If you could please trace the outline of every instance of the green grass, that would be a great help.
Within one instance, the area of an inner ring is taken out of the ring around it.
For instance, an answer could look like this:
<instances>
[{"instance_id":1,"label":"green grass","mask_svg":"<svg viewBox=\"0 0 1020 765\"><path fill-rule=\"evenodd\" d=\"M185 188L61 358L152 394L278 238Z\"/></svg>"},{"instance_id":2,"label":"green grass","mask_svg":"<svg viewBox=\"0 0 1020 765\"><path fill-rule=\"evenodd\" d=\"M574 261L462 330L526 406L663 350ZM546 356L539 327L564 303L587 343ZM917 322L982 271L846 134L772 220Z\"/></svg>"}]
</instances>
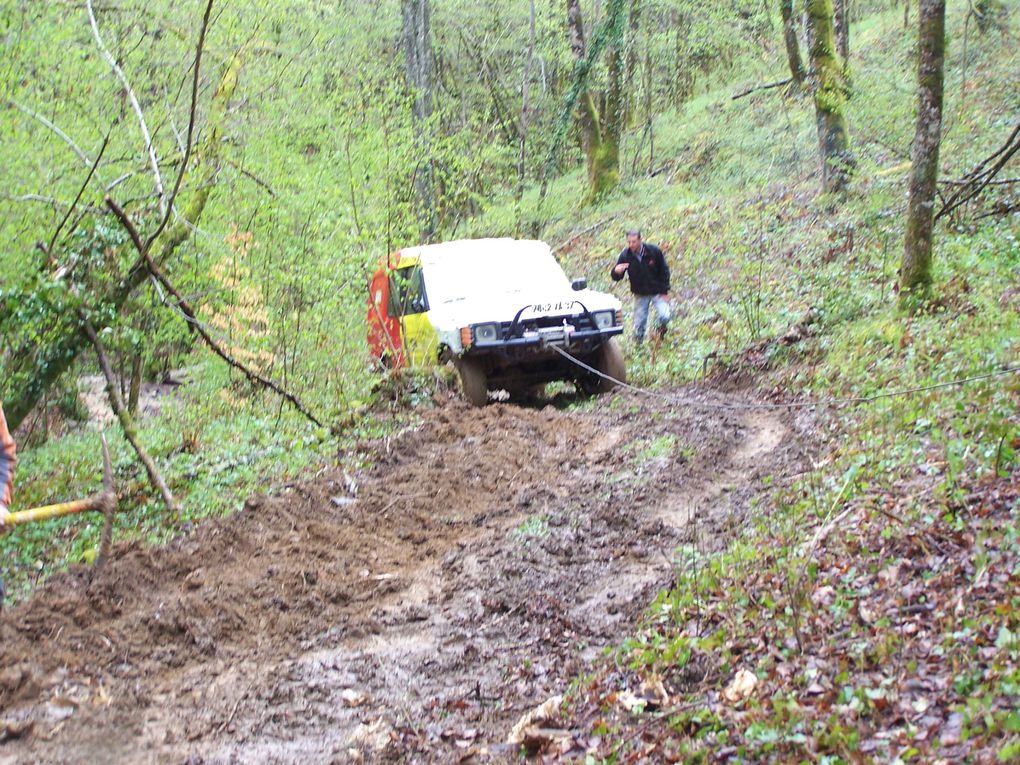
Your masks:
<instances>
[{"instance_id":1,"label":"green grass","mask_svg":"<svg viewBox=\"0 0 1020 765\"><path fill-rule=\"evenodd\" d=\"M531 539L540 539L546 537L549 532L548 516L545 514L538 514L530 516L512 530L511 535L518 544L527 545Z\"/></svg>"}]
</instances>

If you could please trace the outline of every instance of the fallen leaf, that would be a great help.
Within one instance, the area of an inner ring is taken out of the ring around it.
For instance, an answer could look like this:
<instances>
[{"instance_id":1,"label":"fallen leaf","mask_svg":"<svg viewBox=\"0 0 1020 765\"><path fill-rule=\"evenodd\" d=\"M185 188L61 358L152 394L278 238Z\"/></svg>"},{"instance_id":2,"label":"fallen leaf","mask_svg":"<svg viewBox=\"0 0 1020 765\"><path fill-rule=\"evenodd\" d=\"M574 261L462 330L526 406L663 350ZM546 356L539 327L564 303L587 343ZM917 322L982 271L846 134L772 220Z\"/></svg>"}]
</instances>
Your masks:
<instances>
[{"instance_id":1,"label":"fallen leaf","mask_svg":"<svg viewBox=\"0 0 1020 765\"><path fill-rule=\"evenodd\" d=\"M355 708L362 706L367 702L367 696L360 692L349 688L344 690L340 693L341 698L348 707Z\"/></svg>"},{"instance_id":2,"label":"fallen leaf","mask_svg":"<svg viewBox=\"0 0 1020 765\"><path fill-rule=\"evenodd\" d=\"M563 695L557 695L550 698L542 704L527 713L514 725L508 738L508 743L515 745L520 745L524 742L527 729L556 718L563 702Z\"/></svg>"},{"instance_id":3,"label":"fallen leaf","mask_svg":"<svg viewBox=\"0 0 1020 765\"><path fill-rule=\"evenodd\" d=\"M745 669L741 669L736 674L733 679L723 692L722 694L725 700L734 704L749 697L754 691L758 683L757 677L751 672Z\"/></svg>"}]
</instances>

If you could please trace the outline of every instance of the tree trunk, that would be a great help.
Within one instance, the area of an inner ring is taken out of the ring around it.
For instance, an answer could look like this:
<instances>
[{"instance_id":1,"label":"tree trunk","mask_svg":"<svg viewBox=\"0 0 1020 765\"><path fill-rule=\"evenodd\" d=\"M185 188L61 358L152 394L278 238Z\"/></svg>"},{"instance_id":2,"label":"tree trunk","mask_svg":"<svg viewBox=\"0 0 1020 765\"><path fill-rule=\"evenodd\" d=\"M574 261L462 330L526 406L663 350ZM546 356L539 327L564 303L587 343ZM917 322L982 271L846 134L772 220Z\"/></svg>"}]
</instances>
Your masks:
<instances>
[{"instance_id":1,"label":"tree trunk","mask_svg":"<svg viewBox=\"0 0 1020 765\"><path fill-rule=\"evenodd\" d=\"M582 147L586 155L588 171L588 187L587 202L591 202L603 196L617 186L620 180L619 161L619 143L622 132L624 59L623 42L624 0L612 0L607 7L604 22L598 28L605 38L601 42L609 48L607 62L608 82L601 113L593 95L586 86L580 97L581 108L579 117L582 135ZM585 65L588 55L579 0L567 0L567 24L570 43L576 66Z\"/></svg>"},{"instance_id":2,"label":"tree trunk","mask_svg":"<svg viewBox=\"0 0 1020 765\"><path fill-rule=\"evenodd\" d=\"M589 179L593 173L594 154L599 142L599 118L598 111L587 87L579 95L581 107L578 117L580 125L582 150L585 155ZM571 52L576 68L585 62L587 53L583 19L579 0L567 0L567 28Z\"/></svg>"},{"instance_id":3,"label":"tree trunk","mask_svg":"<svg viewBox=\"0 0 1020 765\"><path fill-rule=\"evenodd\" d=\"M845 111L847 96L842 66L835 48L832 0L808 0L808 33L817 129L819 142L823 191L829 193L843 192L853 168L853 158L849 150L849 141Z\"/></svg>"},{"instance_id":4,"label":"tree trunk","mask_svg":"<svg viewBox=\"0 0 1020 765\"><path fill-rule=\"evenodd\" d=\"M588 201L596 201L620 184L619 147L623 123L623 63L622 36L611 38L607 64L608 68L608 81L604 107L599 132L599 142L593 156L592 170L589 182Z\"/></svg>"},{"instance_id":5,"label":"tree trunk","mask_svg":"<svg viewBox=\"0 0 1020 765\"><path fill-rule=\"evenodd\" d=\"M143 353L137 352L132 355L132 365L128 399L128 412L132 417L136 417L138 413L143 374Z\"/></svg>"},{"instance_id":6,"label":"tree trunk","mask_svg":"<svg viewBox=\"0 0 1020 765\"><path fill-rule=\"evenodd\" d=\"M51 387L74 362L82 351L91 345L77 312L66 311L55 318L51 335L57 338L50 344L38 349L27 348L15 354L8 368L8 397L4 404L11 430L16 429ZM202 214L215 185L221 154L224 148L223 125L229 103L236 89L242 61L242 52L238 52L228 60L210 107L204 144L195 154L193 172L199 173L193 185L194 190L175 222L164 230L152 245L153 259L160 264L167 262L181 244L187 240ZM92 321L113 320L120 312L129 298L149 277L145 262L139 258L125 275L114 275L111 288L103 295L88 295ZM101 331L109 324L96 324L96 331Z\"/></svg>"},{"instance_id":7,"label":"tree trunk","mask_svg":"<svg viewBox=\"0 0 1020 765\"><path fill-rule=\"evenodd\" d=\"M805 79L805 73L802 62L798 40L792 0L780 0L780 8L783 25L784 41L789 68L794 82L797 86L801 86Z\"/></svg>"},{"instance_id":8,"label":"tree trunk","mask_svg":"<svg viewBox=\"0 0 1020 765\"><path fill-rule=\"evenodd\" d=\"M522 101L519 136L518 179L516 197L518 204L523 197L525 188L527 136L530 105L530 81L535 53L536 37L536 15L535 0L530 0L529 13L529 44L522 81Z\"/></svg>"},{"instance_id":9,"label":"tree trunk","mask_svg":"<svg viewBox=\"0 0 1020 765\"><path fill-rule=\"evenodd\" d=\"M430 31L430 11L429 0L401 0L402 24L402 43L405 53L405 74L407 86L413 96L412 113L421 162L415 173L414 184L419 203L422 235L424 239L431 239L436 230L436 211L430 135L431 127L430 121L434 110L433 91L432 51Z\"/></svg>"},{"instance_id":10,"label":"tree trunk","mask_svg":"<svg viewBox=\"0 0 1020 765\"><path fill-rule=\"evenodd\" d=\"M591 118L597 131L600 126L600 120L588 87L589 76L603 49L610 41L620 48L623 31L623 12L626 0L610 0L605 18L598 25L590 45L583 58L575 60L573 79L565 100L564 106L554 127L549 154L543 170L536 217L535 236L539 235L541 228L541 213L548 188L549 176L559 157L570 125L576 117L576 111L580 105L582 119ZM570 22L580 23L580 12L577 0L567 0L568 24L572 46L584 37L578 37L577 32L584 29ZM596 133L600 140L602 134Z\"/></svg>"},{"instance_id":11,"label":"tree trunk","mask_svg":"<svg viewBox=\"0 0 1020 765\"><path fill-rule=\"evenodd\" d=\"M637 41L640 25L640 17L641 9L640 0L631 0L627 40L627 48L624 81L624 109L623 120L625 125L635 125L637 111L635 93L635 75L640 63L638 55Z\"/></svg>"},{"instance_id":12,"label":"tree trunk","mask_svg":"<svg viewBox=\"0 0 1020 765\"><path fill-rule=\"evenodd\" d=\"M904 251L900 272L900 299L906 299L910 296L926 297L931 283L932 233L940 148L943 98L943 76L945 53L945 0L919 0L918 109L913 147Z\"/></svg>"},{"instance_id":13,"label":"tree trunk","mask_svg":"<svg viewBox=\"0 0 1020 765\"><path fill-rule=\"evenodd\" d=\"M833 17L837 49L839 55L845 70L848 65L849 59L849 8L850 0L833 0Z\"/></svg>"}]
</instances>

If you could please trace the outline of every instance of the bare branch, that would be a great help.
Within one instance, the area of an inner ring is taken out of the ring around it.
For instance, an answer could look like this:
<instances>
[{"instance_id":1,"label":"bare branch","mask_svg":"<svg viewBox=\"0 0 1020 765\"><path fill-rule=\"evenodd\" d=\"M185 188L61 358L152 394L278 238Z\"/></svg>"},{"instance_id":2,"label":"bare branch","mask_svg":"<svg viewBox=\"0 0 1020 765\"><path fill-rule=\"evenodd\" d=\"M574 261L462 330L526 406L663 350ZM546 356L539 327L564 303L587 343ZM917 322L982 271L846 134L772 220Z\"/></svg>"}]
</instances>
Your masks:
<instances>
[{"instance_id":1,"label":"bare branch","mask_svg":"<svg viewBox=\"0 0 1020 765\"><path fill-rule=\"evenodd\" d=\"M80 147L62 130L47 118L12 99L8 99L8 103L15 107L24 114L37 121L50 130L65 142L86 167L92 167L92 162Z\"/></svg>"},{"instance_id":2,"label":"bare branch","mask_svg":"<svg viewBox=\"0 0 1020 765\"><path fill-rule=\"evenodd\" d=\"M935 222L981 195L990 184L991 186L998 174L1020 150L1020 123L1018 123L1004 144L992 154L983 160L965 176L952 184L956 189L945 202L934 218Z\"/></svg>"},{"instance_id":3,"label":"bare branch","mask_svg":"<svg viewBox=\"0 0 1020 765\"><path fill-rule=\"evenodd\" d=\"M791 84L795 79L791 77L782 80L760 85L754 86L731 96L731 100L737 100L758 91L768 90Z\"/></svg>"},{"instance_id":4,"label":"bare branch","mask_svg":"<svg viewBox=\"0 0 1020 765\"><path fill-rule=\"evenodd\" d=\"M104 139L101 147L95 161L92 165L86 178L74 200L62 219L54 231L46 251L49 257L53 258L53 249L60 232L71 216L81 199L85 191L92 179L109 143L110 135L110 131L108 131Z\"/></svg>"},{"instance_id":5,"label":"bare branch","mask_svg":"<svg viewBox=\"0 0 1020 765\"><path fill-rule=\"evenodd\" d=\"M146 252L152 244L165 228L174 209L174 203L178 194L189 163L193 147L193 141L200 77L201 61L212 8L214 0L208 0L203 18L196 50L193 73L189 118L184 155L168 204L162 211L163 216L159 226L149 237L146 243Z\"/></svg>"},{"instance_id":6,"label":"bare branch","mask_svg":"<svg viewBox=\"0 0 1020 765\"><path fill-rule=\"evenodd\" d=\"M274 199L277 195L275 191L269 183L255 175L254 173L238 163L228 158L226 163L239 171L244 176L248 178L258 186L264 189Z\"/></svg>"},{"instance_id":7,"label":"bare branch","mask_svg":"<svg viewBox=\"0 0 1020 765\"><path fill-rule=\"evenodd\" d=\"M31 202L44 204L49 206L56 210L63 209L69 207L68 203L59 200L53 197L37 194L31 194L13 195L4 193L0 193L0 199L18 203ZM102 214L106 212L102 208L98 208L93 206L84 206L83 209L90 213L97 214Z\"/></svg>"},{"instance_id":8,"label":"bare branch","mask_svg":"<svg viewBox=\"0 0 1020 765\"><path fill-rule=\"evenodd\" d=\"M103 42L93 9L92 0L86 0L86 6L93 35L102 55L122 84L139 122L150 164L154 175L156 191L159 197L161 214L166 214L166 203L164 186L151 136L140 104L124 72Z\"/></svg>"}]
</instances>

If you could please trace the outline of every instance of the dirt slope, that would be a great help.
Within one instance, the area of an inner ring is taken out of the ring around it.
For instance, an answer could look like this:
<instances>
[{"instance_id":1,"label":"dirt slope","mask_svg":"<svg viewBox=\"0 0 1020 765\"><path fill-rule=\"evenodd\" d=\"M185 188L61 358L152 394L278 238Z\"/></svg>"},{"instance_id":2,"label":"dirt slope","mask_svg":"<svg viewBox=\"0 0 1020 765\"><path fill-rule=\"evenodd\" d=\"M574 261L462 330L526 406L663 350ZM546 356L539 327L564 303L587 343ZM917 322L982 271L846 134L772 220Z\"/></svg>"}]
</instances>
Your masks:
<instances>
[{"instance_id":1,"label":"dirt slope","mask_svg":"<svg viewBox=\"0 0 1020 765\"><path fill-rule=\"evenodd\" d=\"M762 487L761 477L794 473L800 457L793 425L772 412L684 410L616 394L579 413L498 405L475 411L455 402L424 412L421 426L371 449L373 468L359 479L355 498L340 475L303 485L279 497L252 499L241 514L207 524L169 548L122 547L105 569L61 575L0 620L0 699L9 737L0 747L0 762L221 762L455 761L465 755L495 760L509 754L506 733L523 712L559 692L604 648L621 639L657 589L670 581L672 551L685 540L708 546L722 543ZM688 389L683 393L708 401L737 401L737 396Z\"/></svg>"}]
</instances>

